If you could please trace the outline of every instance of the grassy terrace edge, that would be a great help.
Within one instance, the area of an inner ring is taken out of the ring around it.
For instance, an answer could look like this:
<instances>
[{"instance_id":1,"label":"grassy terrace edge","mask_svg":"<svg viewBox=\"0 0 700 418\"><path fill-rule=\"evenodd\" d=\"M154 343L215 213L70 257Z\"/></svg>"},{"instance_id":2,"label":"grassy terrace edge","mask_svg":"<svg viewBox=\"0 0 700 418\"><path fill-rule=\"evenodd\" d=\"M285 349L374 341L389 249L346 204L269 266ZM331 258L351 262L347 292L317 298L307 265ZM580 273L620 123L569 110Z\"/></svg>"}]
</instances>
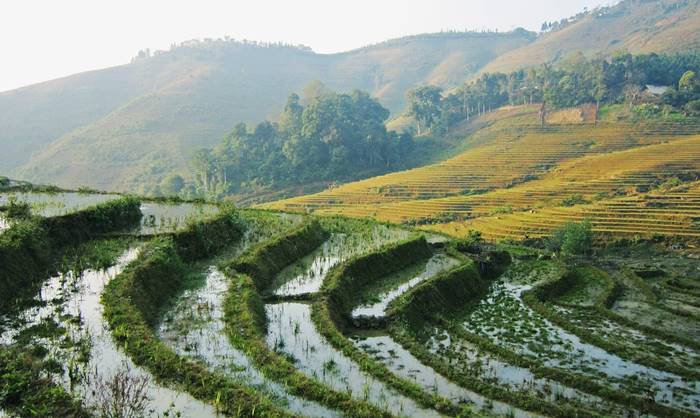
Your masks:
<instances>
[{"instance_id":1,"label":"grassy terrace edge","mask_svg":"<svg viewBox=\"0 0 700 418\"><path fill-rule=\"evenodd\" d=\"M128 196L95 205L70 214L47 218L35 217L18 221L0 235L0 263L3 267L0 271L0 294L5 295L0 302L0 312L4 312L18 304L19 299L33 293L41 280L49 273L62 246L83 242L105 233L114 231L136 223L141 217L139 199Z\"/></svg>"},{"instance_id":2,"label":"grassy terrace edge","mask_svg":"<svg viewBox=\"0 0 700 418\"><path fill-rule=\"evenodd\" d=\"M325 405L338 410L351 417L392 417L389 413L381 410L370 404L353 398L349 394L332 390L323 384L299 371L286 359L269 349L265 341L266 318L261 294L279 271L312 251L323 243L328 238L328 233L316 219L306 221L284 234L259 244L237 259L225 263L221 268L232 281L224 305L224 312L228 335L233 344L244 351L267 378L281 383L293 394Z\"/></svg>"},{"instance_id":3,"label":"grassy terrace edge","mask_svg":"<svg viewBox=\"0 0 700 418\"><path fill-rule=\"evenodd\" d=\"M447 399L427 392L418 384L399 377L393 373L385 366L358 348L347 339L342 331L349 326L349 318L351 311L359 301L357 297L359 290L372 282L404 269L418 262L427 260L430 256L431 252L424 236L420 235L395 243L389 244L369 254L357 256L333 268L324 281L321 292L312 305L311 317L319 332L337 349L357 363L363 371L386 383L400 393L415 400L421 405L450 416L466 416L471 413L470 409L457 407Z\"/></svg>"},{"instance_id":4,"label":"grassy terrace edge","mask_svg":"<svg viewBox=\"0 0 700 418\"><path fill-rule=\"evenodd\" d=\"M107 285L101 300L105 308L105 316L111 328L113 337L120 347L126 351L135 364L145 367L160 381L172 386L182 387L193 397L213 404L218 410L233 416L287 417L291 415L248 387L220 373L210 371L203 363L179 356L156 336L154 328L159 320L162 308L180 292L187 268L183 260L194 261L211 255L217 250L233 243L241 238L241 229L233 211L225 211L206 221L191 225L170 237L157 237L144 245L137 259ZM187 237L193 240L184 248L177 244Z\"/></svg>"},{"instance_id":5,"label":"grassy terrace edge","mask_svg":"<svg viewBox=\"0 0 700 418\"><path fill-rule=\"evenodd\" d=\"M578 408L566 405L553 404L531 395L519 395L494 385L487 384L457 373L444 363L435 360L433 355L413 338L407 330L414 324L435 320L440 321L441 316L450 312L457 312L474 303L488 291L490 279L482 277L474 261L465 256L452 251L454 255L460 257L463 263L431 278L416 286L390 303L387 312L390 319L388 330L393 339L399 343L422 362L461 386L495 400L503 401L513 406L534 412L544 413L560 417L585 416L597 416L590 411L582 411ZM501 266L496 266L495 270L499 270ZM507 263L509 260L500 260Z\"/></svg>"},{"instance_id":6,"label":"grassy terrace edge","mask_svg":"<svg viewBox=\"0 0 700 418\"><path fill-rule=\"evenodd\" d=\"M446 285L440 285L435 282L446 282L456 280L451 277L459 271L460 266L424 282L393 302L389 308L395 319L389 328L391 336L419 359L456 382L487 397L503 401L524 409L560 417L582 416L597 416L595 412L569 405L555 404L534 396L515 394L492 385L484 384L475 380L466 378L453 372L441 362L434 360L433 356L412 337L407 331L419 318L411 313L415 310L412 304L412 300L423 300L423 297L414 297L413 293L432 293L436 291L441 294L440 301L449 301L452 297L445 292L455 287ZM598 383L593 379L567 371L545 366L536 360L521 356L492 342L486 338L471 332L447 320L442 314L457 307L440 303L430 302L432 313L427 319L435 322L457 336L469 342L481 350L491 353L502 360L519 367L528 368L536 377L552 379L570 387L613 402L628 408L665 417L692 417L690 413L649 401L639 396L625 394ZM483 293L475 292L462 299L462 310L469 309ZM478 273L473 276L473 280L484 280ZM409 326L401 328L401 324Z\"/></svg>"},{"instance_id":7,"label":"grassy terrace edge","mask_svg":"<svg viewBox=\"0 0 700 418\"><path fill-rule=\"evenodd\" d=\"M79 243L138 222L141 216L139 208L140 200L129 196L92 206L73 213L50 218L34 217L19 221L0 235L0 265L4 266L0 271L0 294L4 295L0 303L0 313L11 311L20 305L25 298L35 293L43 278L50 273L60 254L60 247L70 243ZM89 412L67 391L42 375L43 366L40 359L30 353L17 351L12 348L3 347L0 351L0 405L23 416L90 416Z\"/></svg>"}]
</instances>

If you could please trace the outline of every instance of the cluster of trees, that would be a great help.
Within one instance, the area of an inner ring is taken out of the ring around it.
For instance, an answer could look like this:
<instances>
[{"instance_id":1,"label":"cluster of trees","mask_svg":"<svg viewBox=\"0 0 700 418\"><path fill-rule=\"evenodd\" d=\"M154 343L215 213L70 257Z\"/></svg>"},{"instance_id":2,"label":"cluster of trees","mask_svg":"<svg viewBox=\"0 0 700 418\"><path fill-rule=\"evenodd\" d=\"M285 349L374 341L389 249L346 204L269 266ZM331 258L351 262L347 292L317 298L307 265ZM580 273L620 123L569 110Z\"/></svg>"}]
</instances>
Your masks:
<instances>
[{"instance_id":1,"label":"cluster of trees","mask_svg":"<svg viewBox=\"0 0 700 418\"><path fill-rule=\"evenodd\" d=\"M385 124L390 112L364 91L355 91L349 94L341 94L330 91L318 83L308 90L303 100L296 94L290 95L277 124L265 120L251 129L244 124L238 124L215 148L198 150L191 162L197 191L208 196L246 192L255 192L272 186L277 187L316 181L353 179L361 175L373 175L401 168L403 159L413 148L413 139L409 133L400 134L386 130Z\"/></svg>"},{"instance_id":2,"label":"cluster of trees","mask_svg":"<svg viewBox=\"0 0 700 418\"><path fill-rule=\"evenodd\" d=\"M551 250L558 252L565 256L574 256L589 255L593 245L594 238L592 228L592 223L587 219L580 222L567 222L555 231L550 238L548 243Z\"/></svg>"},{"instance_id":3,"label":"cluster of trees","mask_svg":"<svg viewBox=\"0 0 700 418\"><path fill-rule=\"evenodd\" d=\"M585 17L589 15L588 7L584 7L583 11L573 16L556 21L548 22L550 21L545 21L541 26L541 33L559 30L564 28L571 24L576 22ZM603 9L599 7L594 10L594 12L596 15L600 14Z\"/></svg>"},{"instance_id":4,"label":"cluster of trees","mask_svg":"<svg viewBox=\"0 0 700 418\"><path fill-rule=\"evenodd\" d=\"M512 72L484 74L476 80L465 84L446 95L436 86L422 86L407 92L408 106L406 112L416 120L419 133L429 132L444 133L453 125L501 106L542 102L552 108L563 108L588 103L622 103L639 104L644 98L647 85L669 86L668 91L659 99L661 103L691 112L700 107L698 103L700 84L696 75L700 69L700 53L693 53L669 55L649 54L634 56L628 53L619 53L608 59L600 57L588 59L579 53L571 56L555 67L550 65Z\"/></svg>"}]
</instances>

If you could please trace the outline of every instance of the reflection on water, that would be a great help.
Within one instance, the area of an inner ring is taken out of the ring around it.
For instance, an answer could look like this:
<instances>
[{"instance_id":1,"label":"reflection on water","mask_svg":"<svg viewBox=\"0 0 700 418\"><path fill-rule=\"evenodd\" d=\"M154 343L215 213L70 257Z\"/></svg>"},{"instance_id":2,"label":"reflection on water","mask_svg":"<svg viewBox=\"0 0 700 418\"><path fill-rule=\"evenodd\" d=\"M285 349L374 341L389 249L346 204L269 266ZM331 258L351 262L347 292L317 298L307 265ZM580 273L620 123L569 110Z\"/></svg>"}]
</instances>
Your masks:
<instances>
[{"instance_id":1,"label":"reflection on water","mask_svg":"<svg viewBox=\"0 0 700 418\"><path fill-rule=\"evenodd\" d=\"M396 415L403 416L438 417L435 411L422 408L412 400L403 396L373 377L360 370L359 365L335 349L319 334L310 318L310 305L299 303L266 304L266 314L269 321L267 339L268 346L292 359L296 367L307 375L320 381L337 391L350 393L354 397L368 401L381 409L387 410Z\"/></svg>"},{"instance_id":2,"label":"reflection on water","mask_svg":"<svg viewBox=\"0 0 700 418\"><path fill-rule=\"evenodd\" d=\"M48 217L62 215L76 211L111 200L119 199L121 195L105 194L89 194L72 192L52 193L46 193L22 192L20 193L4 193L0 194L0 206L7 205L10 200L29 203L33 214Z\"/></svg>"},{"instance_id":3,"label":"reflection on water","mask_svg":"<svg viewBox=\"0 0 700 418\"><path fill-rule=\"evenodd\" d=\"M49 347L49 355L63 365L63 375L58 377L63 386L85 400L87 406L99 409L100 395L93 390L100 382L104 383L119 372L129 371L129 380L147 382L145 392L148 398L147 410L152 412L148 416L158 416L167 411L171 414L179 412L184 416L199 417L214 417L218 415L212 406L203 403L182 392L178 392L156 384L147 371L134 365L128 357L115 345L104 317L100 297L105 285L125 268L127 264L135 259L139 252L134 248L124 253L113 267L101 271L87 270L78 275L69 274L52 277L44 284L38 297L39 306L28 309L20 315L19 322L24 324L18 325L0 337L2 343L12 342L23 329L49 321L55 321L68 331L63 338L43 339L37 341ZM87 363L80 360L87 357Z\"/></svg>"},{"instance_id":4,"label":"reflection on water","mask_svg":"<svg viewBox=\"0 0 700 418\"><path fill-rule=\"evenodd\" d=\"M450 400L456 404L473 404L479 409L487 408L500 415L512 414L511 416L522 418L534 416L533 414L514 408L504 403L490 400L476 393L463 388L453 383L438 373L433 369L423 364L409 352L387 335L381 335L367 336L359 335L351 340L359 347L387 366L391 372L408 380L415 382L429 392L435 393Z\"/></svg>"},{"instance_id":5,"label":"reflection on water","mask_svg":"<svg viewBox=\"0 0 700 418\"><path fill-rule=\"evenodd\" d=\"M223 310L223 302L228 289L228 280L215 266L211 266L207 273L205 285L194 290L188 290L179 298L174 308L168 312L159 330L160 337L180 355L189 356L204 361L207 365L265 393L269 397L294 412L311 417L335 417L339 414L313 402L289 394L283 386L267 379L254 365L243 352L233 347L226 335Z\"/></svg>"},{"instance_id":6,"label":"reflection on water","mask_svg":"<svg viewBox=\"0 0 700 418\"><path fill-rule=\"evenodd\" d=\"M138 232L141 235L151 235L161 233L173 232L185 226L189 219L199 218L217 213L219 210L218 206L210 204L186 203L179 203L175 204L165 203L144 202L141 206L142 217L140 226Z\"/></svg>"},{"instance_id":7,"label":"reflection on water","mask_svg":"<svg viewBox=\"0 0 700 418\"><path fill-rule=\"evenodd\" d=\"M388 305L395 299L423 281L459 264L459 260L448 256L444 254L439 253L432 256L425 265L424 269L414 277L394 288L377 296L378 302L357 307L352 312L352 318L367 317L372 317L379 318L384 317Z\"/></svg>"}]
</instances>

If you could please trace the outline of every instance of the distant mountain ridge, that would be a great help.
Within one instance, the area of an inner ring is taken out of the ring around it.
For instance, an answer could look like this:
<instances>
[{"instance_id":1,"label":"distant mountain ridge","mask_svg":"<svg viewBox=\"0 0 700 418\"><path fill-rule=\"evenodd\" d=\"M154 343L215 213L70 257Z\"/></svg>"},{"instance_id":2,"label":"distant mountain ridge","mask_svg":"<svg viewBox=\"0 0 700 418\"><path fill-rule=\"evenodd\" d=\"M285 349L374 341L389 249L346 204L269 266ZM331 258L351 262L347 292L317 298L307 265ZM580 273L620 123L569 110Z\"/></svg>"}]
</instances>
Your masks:
<instances>
[{"instance_id":1,"label":"distant mountain ridge","mask_svg":"<svg viewBox=\"0 0 700 418\"><path fill-rule=\"evenodd\" d=\"M558 29L541 34L536 41L521 48L504 53L482 68L481 72L507 72L565 58L570 52L579 51L587 55L598 54L609 55L619 50L625 50L633 54L657 52L683 52L691 50L700 50L700 0L625 0L613 6L596 9L580 15L571 22Z\"/></svg>"},{"instance_id":2,"label":"distant mountain ridge","mask_svg":"<svg viewBox=\"0 0 700 418\"><path fill-rule=\"evenodd\" d=\"M227 41L214 41L177 47L172 51L126 65L72 76L0 94L0 145L9 151L0 158L0 170L38 181L50 181L69 186L84 184L102 188L129 190L157 179L167 172L185 171L185 160L196 146L210 146L239 121L254 122L277 115L290 92L298 91L310 81L319 80L334 90L368 90L395 113L403 108L405 90L419 83L437 83L447 86L457 84L470 77L496 56L535 40L533 33L521 30L509 33L450 33L416 36L394 40L344 53L323 55L299 48L283 46L264 47Z\"/></svg>"}]
</instances>

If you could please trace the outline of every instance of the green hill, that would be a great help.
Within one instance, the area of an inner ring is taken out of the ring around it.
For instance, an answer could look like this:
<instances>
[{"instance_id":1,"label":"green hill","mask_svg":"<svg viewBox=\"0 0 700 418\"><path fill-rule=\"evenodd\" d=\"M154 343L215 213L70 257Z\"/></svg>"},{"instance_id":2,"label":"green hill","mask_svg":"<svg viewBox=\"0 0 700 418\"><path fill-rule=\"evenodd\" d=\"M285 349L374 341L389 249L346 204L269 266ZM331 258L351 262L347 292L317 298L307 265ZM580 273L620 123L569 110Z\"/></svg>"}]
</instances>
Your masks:
<instances>
[{"instance_id":1,"label":"green hill","mask_svg":"<svg viewBox=\"0 0 700 418\"><path fill-rule=\"evenodd\" d=\"M270 46L221 40L187 43L164 53L123 66L81 74L0 94L0 146L7 150L0 159L0 171L36 181L49 181L66 186L84 185L119 190L143 190L143 186L156 183L169 171L186 172L186 161L195 147L213 145L239 121L254 122L277 115L290 92L299 91L310 81L319 80L334 90L362 89L369 91L394 113L403 109L405 91L418 83L437 83L444 86L454 85L469 77L498 55L531 42L535 34L520 30L509 33L443 33L406 37L339 54L317 54L307 49L287 46Z\"/></svg>"},{"instance_id":2,"label":"green hill","mask_svg":"<svg viewBox=\"0 0 700 418\"><path fill-rule=\"evenodd\" d=\"M700 0L662 0L658 1L638 0L625 0L614 6L595 10L570 18L559 27L543 34L534 42L521 48L503 54L482 68L482 72L507 72L552 61L556 61L575 51L580 51L590 56L599 53L607 55L619 50L626 50L631 53L667 52L667 53L697 50L700 46Z\"/></svg>"}]
</instances>

